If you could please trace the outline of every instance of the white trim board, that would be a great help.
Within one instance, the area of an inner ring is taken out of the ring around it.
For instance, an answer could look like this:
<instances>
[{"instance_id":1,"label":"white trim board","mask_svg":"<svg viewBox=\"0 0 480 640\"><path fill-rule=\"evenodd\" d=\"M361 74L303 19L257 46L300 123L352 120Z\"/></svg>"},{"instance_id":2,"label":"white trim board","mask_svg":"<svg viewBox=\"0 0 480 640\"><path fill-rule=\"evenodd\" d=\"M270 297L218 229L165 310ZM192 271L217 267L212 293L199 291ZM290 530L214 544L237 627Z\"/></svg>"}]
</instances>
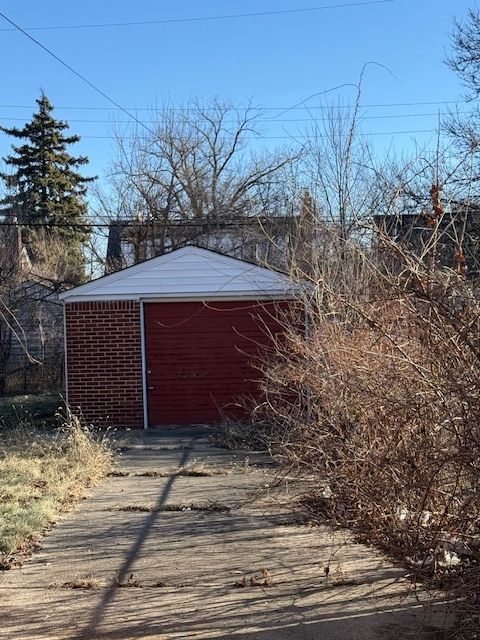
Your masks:
<instances>
[{"instance_id":1,"label":"white trim board","mask_svg":"<svg viewBox=\"0 0 480 640\"><path fill-rule=\"evenodd\" d=\"M90 296L87 301L83 296L72 296L71 298L65 299L64 303L94 301L103 301L101 302L129 300L139 302L180 302L207 301L211 300L222 301L252 300L265 301L272 301L293 300L296 296L294 292L287 292L279 294L259 294L255 292L243 292L238 295L217 295L213 294L192 296L186 296L181 294L177 295L160 296L157 294L137 296L124 295L100 296Z\"/></svg>"},{"instance_id":2,"label":"white trim board","mask_svg":"<svg viewBox=\"0 0 480 640\"><path fill-rule=\"evenodd\" d=\"M148 429L149 425L148 414L148 387L147 366L146 343L145 329L144 306L142 301L140 304L141 343L141 354L142 376L142 391L143 413L143 425L144 429Z\"/></svg>"},{"instance_id":3,"label":"white trim board","mask_svg":"<svg viewBox=\"0 0 480 640\"><path fill-rule=\"evenodd\" d=\"M63 320L63 328L64 336L63 334L64 352L64 369L65 391L65 402L68 409L69 406L69 392L68 369L68 360L67 337L67 332L66 311L65 304L62 304Z\"/></svg>"}]
</instances>

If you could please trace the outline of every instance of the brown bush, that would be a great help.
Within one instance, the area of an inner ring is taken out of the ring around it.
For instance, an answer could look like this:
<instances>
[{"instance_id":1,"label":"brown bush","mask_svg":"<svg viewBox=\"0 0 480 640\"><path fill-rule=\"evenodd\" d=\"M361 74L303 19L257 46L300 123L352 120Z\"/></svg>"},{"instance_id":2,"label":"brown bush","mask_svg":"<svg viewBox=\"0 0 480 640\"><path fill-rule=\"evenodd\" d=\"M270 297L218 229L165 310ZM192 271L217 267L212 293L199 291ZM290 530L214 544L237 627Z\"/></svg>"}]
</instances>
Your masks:
<instances>
[{"instance_id":1,"label":"brown bush","mask_svg":"<svg viewBox=\"0 0 480 640\"><path fill-rule=\"evenodd\" d=\"M366 286L360 289L332 286L324 273L313 279L305 299L307 332L290 325L285 341L279 343L275 358L266 364L264 390L268 402L258 409L259 416L274 425L272 445L285 462L318 478L318 489L304 499L312 512L354 528L362 539L378 544L416 569L414 573L450 589L455 597L465 596L470 615L463 617L460 632L465 638L478 627L480 572L480 303L474 284L453 271L428 268L424 262L390 243L390 250L396 252L394 264L403 266L388 274L383 265L373 266L371 256L365 257L363 279Z\"/></svg>"}]
</instances>

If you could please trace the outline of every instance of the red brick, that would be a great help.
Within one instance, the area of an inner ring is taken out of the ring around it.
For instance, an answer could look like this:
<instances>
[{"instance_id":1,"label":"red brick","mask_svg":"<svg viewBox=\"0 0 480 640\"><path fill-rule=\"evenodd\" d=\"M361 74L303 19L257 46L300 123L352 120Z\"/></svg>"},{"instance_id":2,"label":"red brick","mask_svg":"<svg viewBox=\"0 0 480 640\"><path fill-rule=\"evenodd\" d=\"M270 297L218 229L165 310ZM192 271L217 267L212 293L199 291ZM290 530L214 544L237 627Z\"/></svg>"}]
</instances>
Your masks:
<instances>
[{"instance_id":1,"label":"red brick","mask_svg":"<svg viewBox=\"0 0 480 640\"><path fill-rule=\"evenodd\" d=\"M70 406L79 407L86 420L121 427L143 427L143 406L140 307L139 303L134 301L77 302L65 304L67 344L68 393Z\"/></svg>"}]
</instances>

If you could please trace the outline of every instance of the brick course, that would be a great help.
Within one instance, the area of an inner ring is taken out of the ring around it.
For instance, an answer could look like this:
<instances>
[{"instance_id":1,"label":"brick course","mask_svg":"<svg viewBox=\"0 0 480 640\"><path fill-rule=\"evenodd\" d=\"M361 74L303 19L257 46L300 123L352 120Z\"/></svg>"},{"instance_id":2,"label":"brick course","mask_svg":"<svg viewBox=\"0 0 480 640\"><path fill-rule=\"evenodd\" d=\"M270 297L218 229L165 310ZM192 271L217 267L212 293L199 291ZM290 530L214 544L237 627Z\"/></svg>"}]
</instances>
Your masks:
<instances>
[{"instance_id":1,"label":"brick course","mask_svg":"<svg viewBox=\"0 0 480 640\"><path fill-rule=\"evenodd\" d=\"M104 301L102 302L74 302L65 304L66 338L68 381L68 397L70 406L74 411L79 408L87 421L99 424L121 427L143 427L143 408L140 303L133 301Z\"/></svg>"}]
</instances>

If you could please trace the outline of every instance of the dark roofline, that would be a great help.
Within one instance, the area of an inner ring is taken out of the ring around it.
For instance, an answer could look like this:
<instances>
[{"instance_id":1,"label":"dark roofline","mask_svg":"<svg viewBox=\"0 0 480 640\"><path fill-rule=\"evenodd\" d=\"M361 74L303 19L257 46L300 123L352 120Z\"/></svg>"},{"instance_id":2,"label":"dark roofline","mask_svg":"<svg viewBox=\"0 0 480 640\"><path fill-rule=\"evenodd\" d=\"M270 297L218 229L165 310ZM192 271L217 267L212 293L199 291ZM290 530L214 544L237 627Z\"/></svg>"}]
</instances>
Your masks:
<instances>
[{"instance_id":1,"label":"dark roofline","mask_svg":"<svg viewBox=\"0 0 480 640\"><path fill-rule=\"evenodd\" d=\"M198 221L194 220L183 221L181 220L173 220L165 221L152 219L148 220L139 220L131 218L123 219L117 219L109 221L109 227L118 227L125 228L148 225L165 225L166 227L179 228L211 225L220 227L239 226L249 225L254 222L260 223L281 221L294 220L298 218L299 214L291 215L279 215L274 217L268 216L243 216L224 220L220 218L204 218Z\"/></svg>"}]
</instances>

